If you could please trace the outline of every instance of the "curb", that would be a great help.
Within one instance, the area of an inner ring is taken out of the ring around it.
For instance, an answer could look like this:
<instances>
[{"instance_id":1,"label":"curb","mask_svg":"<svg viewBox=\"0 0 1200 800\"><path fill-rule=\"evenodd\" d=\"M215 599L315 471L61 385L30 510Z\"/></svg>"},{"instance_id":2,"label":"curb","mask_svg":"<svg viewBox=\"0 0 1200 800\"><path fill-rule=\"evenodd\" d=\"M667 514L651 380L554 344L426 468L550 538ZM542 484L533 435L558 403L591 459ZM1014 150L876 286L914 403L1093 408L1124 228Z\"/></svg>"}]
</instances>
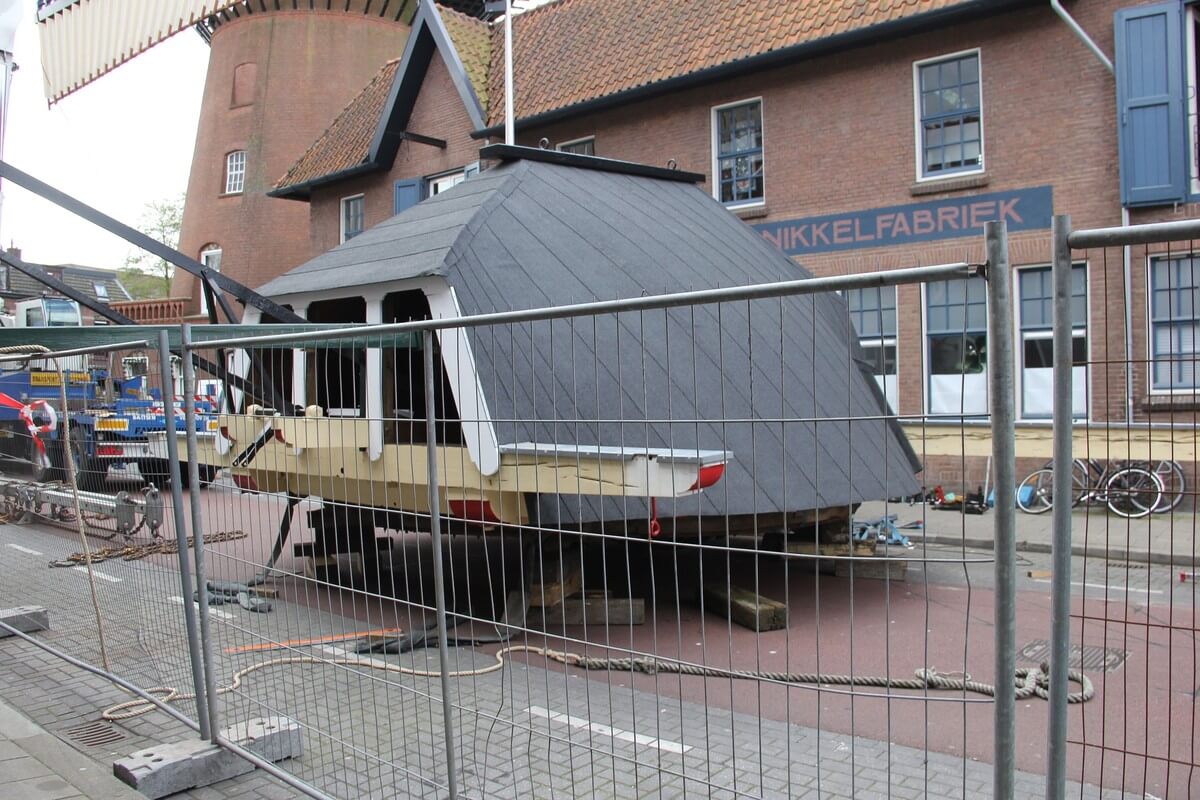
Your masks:
<instances>
[{"instance_id":1,"label":"curb","mask_svg":"<svg viewBox=\"0 0 1200 800\"><path fill-rule=\"evenodd\" d=\"M1115 561L1124 561L1159 565L1200 567L1200 554L1179 554L1111 547L1085 546L1072 544L1072 556ZM986 550L994 550L994 540L985 538L959 537L940 535L906 535L914 545L923 542L929 544L946 545ZM1050 543L1019 540L1016 544L1016 551L1021 552L1049 554L1053 551Z\"/></svg>"}]
</instances>

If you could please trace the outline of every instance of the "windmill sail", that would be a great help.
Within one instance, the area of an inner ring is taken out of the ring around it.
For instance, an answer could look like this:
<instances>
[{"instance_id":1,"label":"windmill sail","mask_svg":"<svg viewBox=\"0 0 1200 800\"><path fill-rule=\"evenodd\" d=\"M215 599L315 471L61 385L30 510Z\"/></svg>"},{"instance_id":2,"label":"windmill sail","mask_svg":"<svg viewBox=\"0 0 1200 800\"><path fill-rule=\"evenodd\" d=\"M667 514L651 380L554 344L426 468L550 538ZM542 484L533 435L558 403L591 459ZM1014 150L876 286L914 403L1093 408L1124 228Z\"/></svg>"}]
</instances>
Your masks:
<instances>
[{"instance_id":1,"label":"windmill sail","mask_svg":"<svg viewBox=\"0 0 1200 800\"><path fill-rule=\"evenodd\" d=\"M239 4L236 0L39 0L38 17L45 96L52 104L171 36L194 25L209 16Z\"/></svg>"}]
</instances>

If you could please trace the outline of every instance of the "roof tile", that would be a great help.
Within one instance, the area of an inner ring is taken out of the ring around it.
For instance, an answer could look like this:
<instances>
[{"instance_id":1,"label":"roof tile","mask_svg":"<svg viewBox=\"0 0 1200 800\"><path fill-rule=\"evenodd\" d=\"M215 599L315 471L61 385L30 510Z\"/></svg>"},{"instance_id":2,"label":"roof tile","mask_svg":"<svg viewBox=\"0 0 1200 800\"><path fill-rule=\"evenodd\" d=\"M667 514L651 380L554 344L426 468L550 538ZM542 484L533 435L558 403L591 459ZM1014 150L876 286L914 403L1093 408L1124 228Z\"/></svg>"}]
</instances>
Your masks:
<instances>
[{"instance_id":1,"label":"roof tile","mask_svg":"<svg viewBox=\"0 0 1200 800\"><path fill-rule=\"evenodd\" d=\"M699 7L676 0L557 0L514 18L514 69L518 86L516 116L526 118L685 74L962 3L968 0L803 0L730 0ZM490 125L502 119L504 103L502 29L493 29L488 91Z\"/></svg>"}]
</instances>

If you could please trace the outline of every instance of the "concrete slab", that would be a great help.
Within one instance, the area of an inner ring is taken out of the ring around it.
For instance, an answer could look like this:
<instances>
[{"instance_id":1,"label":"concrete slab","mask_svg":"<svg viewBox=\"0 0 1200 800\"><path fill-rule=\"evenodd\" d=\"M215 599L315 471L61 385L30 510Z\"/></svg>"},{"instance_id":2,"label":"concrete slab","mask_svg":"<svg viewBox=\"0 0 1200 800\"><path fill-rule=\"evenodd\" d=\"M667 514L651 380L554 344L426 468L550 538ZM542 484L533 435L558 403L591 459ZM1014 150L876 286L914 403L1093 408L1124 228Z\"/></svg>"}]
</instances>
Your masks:
<instances>
[{"instance_id":1,"label":"concrete slab","mask_svg":"<svg viewBox=\"0 0 1200 800\"><path fill-rule=\"evenodd\" d=\"M254 765L228 750L212 743L192 739L143 749L115 762L112 770L116 777L149 798L159 798L192 788L206 786L253 771ZM302 739L299 725L283 717L255 718L226 728L221 733L223 738L238 744L263 758L273 762L302 755Z\"/></svg>"},{"instance_id":2,"label":"concrete slab","mask_svg":"<svg viewBox=\"0 0 1200 800\"><path fill-rule=\"evenodd\" d=\"M49 620L47 608L39 606L22 606L18 607L0 609L0 622L5 624L23 633L29 633L49 629ZM12 636L12 632L0 627L0 639Z\"/></svg>"}]
</instances>

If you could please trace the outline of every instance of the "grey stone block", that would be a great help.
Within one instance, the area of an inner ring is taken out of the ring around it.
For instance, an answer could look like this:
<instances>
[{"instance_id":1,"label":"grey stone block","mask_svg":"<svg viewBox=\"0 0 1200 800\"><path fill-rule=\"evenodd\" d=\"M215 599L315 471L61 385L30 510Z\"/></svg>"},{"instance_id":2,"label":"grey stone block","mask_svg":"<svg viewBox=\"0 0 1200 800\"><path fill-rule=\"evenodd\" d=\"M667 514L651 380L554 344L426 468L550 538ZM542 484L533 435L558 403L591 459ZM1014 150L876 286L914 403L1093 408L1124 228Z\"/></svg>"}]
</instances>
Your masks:
<instances>
[{"instance_id":1,"label":"grey stone block","mask_svg":"<svg viewBox=\"0 0 1200 800\"><path fill-rule=\"evenodd\" d=\"M253 771L254 765L232 752L217 745L199 740L189 740L143 749L113 763L113 772L118 778L148 797L159 798L189 789L206 786ZM223 737L272 762L301 755L302 749L301 731L297 724L283 717L255 718L226 728L221 732Z\"/></svg>"},{"instance_id":2,"label":"grey stone block","mask_svg":"<svg viewBox=\"0 0 1200 800\"><path fill-rule=\"evenodd\" d=\"M49 620L47 608L38 606L23 606L12 608L0 609L0 621L9 626L23 633L29 633L49 629ZM0 639L12 636L12 632L0 627Z\"/></svg>"}]
</instances>

